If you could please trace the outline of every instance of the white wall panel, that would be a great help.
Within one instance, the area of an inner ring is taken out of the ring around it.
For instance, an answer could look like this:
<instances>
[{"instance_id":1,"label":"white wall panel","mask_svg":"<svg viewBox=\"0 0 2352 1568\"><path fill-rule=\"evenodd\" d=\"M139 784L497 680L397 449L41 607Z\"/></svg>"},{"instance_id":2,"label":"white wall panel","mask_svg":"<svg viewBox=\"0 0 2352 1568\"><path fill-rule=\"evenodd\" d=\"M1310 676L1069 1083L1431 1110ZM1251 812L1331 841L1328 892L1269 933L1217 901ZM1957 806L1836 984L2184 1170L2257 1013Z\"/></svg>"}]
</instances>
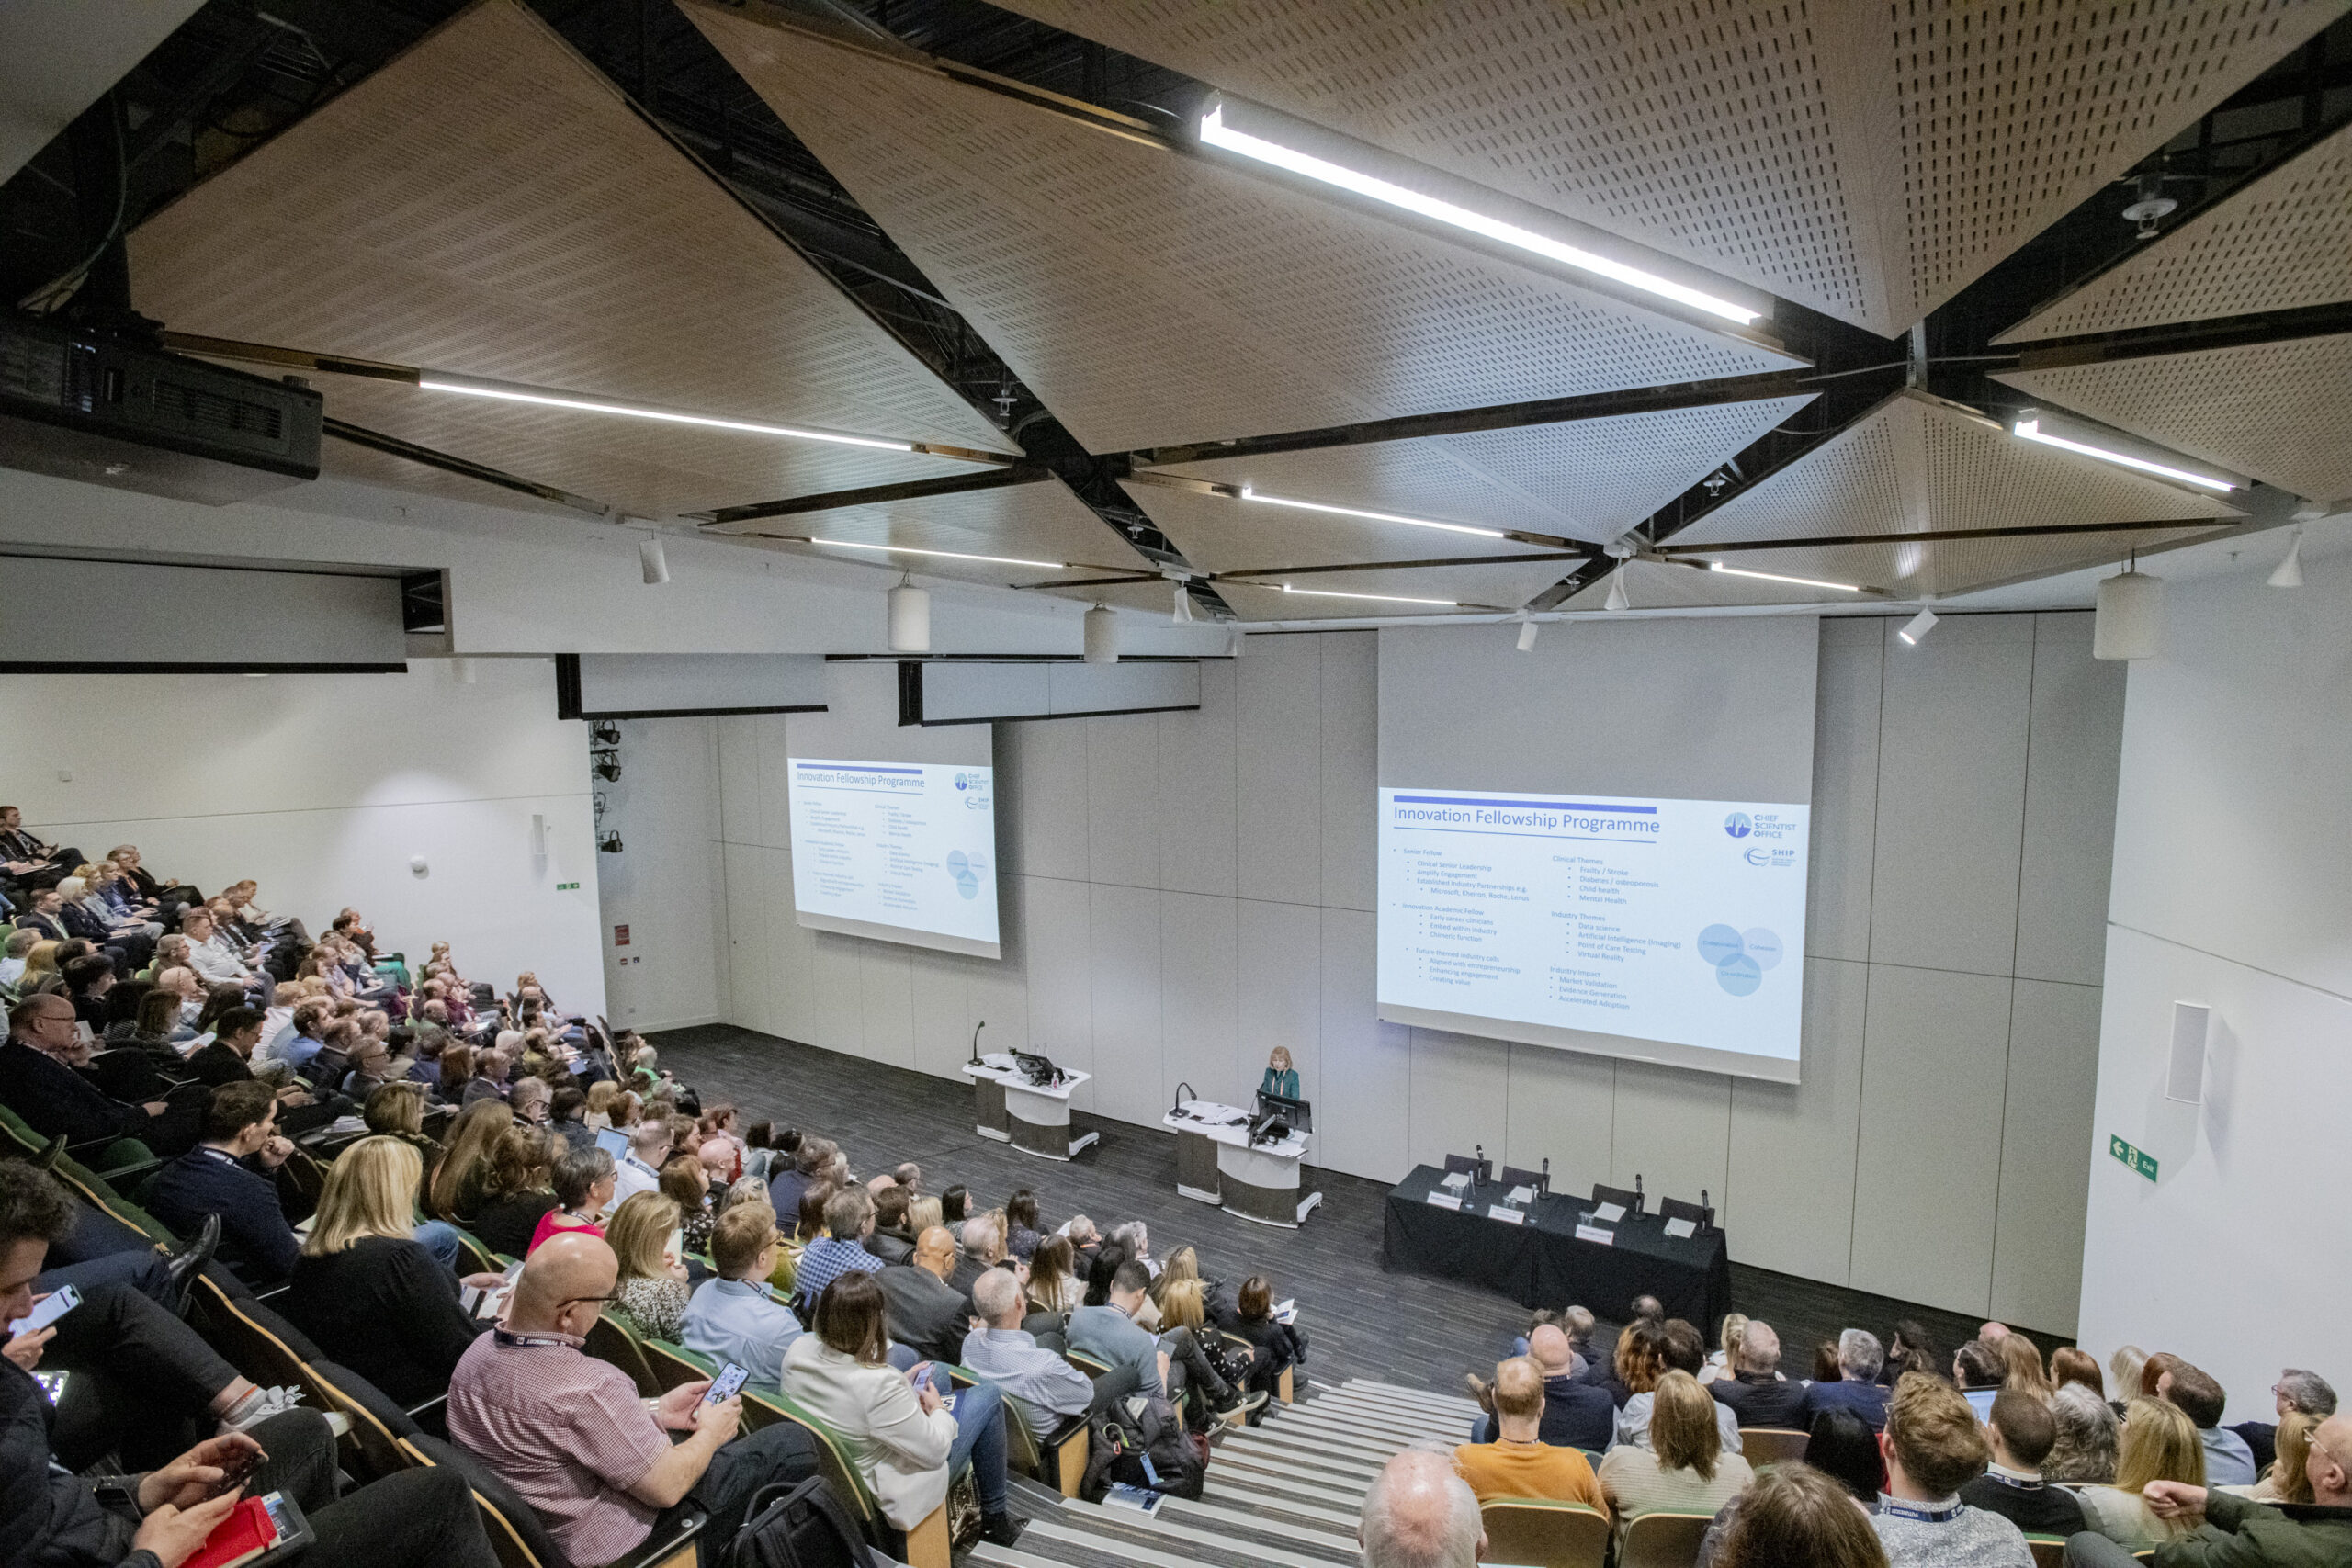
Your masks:
<instances>
[{"instance_id":1,"label":"white wall panel","mask_svg":"<svg viewBox=\"0 0 2352 1568\"><path fill-rule=\"evenodd\" d=\"M807 1003L803 1017L815 1037L808 1043L854 1055L865 1054L865 1013L861 951L870 944L857 938L810 928L798 928L806 933L808 955L805 975Z\"/></svg>"},{"instance_id":2,"label":"white wall panel","mask_svg":"<svg viewBox=\"0 0 2352 1568\"><path fill-rule=\"evenodd\" d=\"M1090 881L1150 889L1160 886L1159 715L1138 714L1054 721L1083 729L1086 739L1089 811Z\"/></svg>"},{"instance_id":3,"label":"white wall panel","mask_svg":"<svg viewBox=\"0 0 2352 1568\"><path fill-rule=\"evenodd\" d=\"M789 761L793 749L786 715L747 716L759 752L760 807L754 829L759 842L773 847L790 847L792 843L789 790L791 773Z\"/></svg>"},{"instance_id":4,"label":"white wall panel","mask_svg":"<svg viewBox=\"0 0 2352 1568\"><path fill-rule=\"evenodd\" d=\"M1327 907L1370 910L1376 906L1377 692L1378 651L1375 632L1362 631L1325 635L1315 639L1321 645L1321 724L1322 876L1319 901Z\"/></svg>"},{"instance_id":5,"label":"white wall panel","mask_svg":"<svg viewBox=\"0 0 2352 1568\"><path fill-rule=\"evenodd\" d=\"M898 943L861 942L858 956L863 1055L869 1059L910 1068L914 1066L913 977L910 948Z\"/></svg>"},{"instance_id":6,"label":"white wall panel","mask_svg":"<svg viewBox=\"0 0 2352 1568\"><path fill-rule=\"evenodd\" d=\"M1023 948L1028 978L1028 1045L1063 1065L1092 1070L1093 1046L1090 890L1084 882L1032 876L1022 879ZM1095 1087L1087 1084L1072 1099L1082 1109L1092 1109ZM998 1051L1013 1048L1011 1040L998 1039L989 1043ZM1049 723L1029 727L1035 730L1057 728Z\"/></svg>"},{"instance_id":7,"label":"white wall panel","mask_svg":"<svg viewBox=\"0 0 2352 1568\"><path fill-rule=\"evenodd\" d=\"M1872 964L1870 977L1850 1282L1853 1288L1965 1313L1987 1312L1989 1303L2012 980L2007 977Z\"/></svg>"},{"instance_id":8,"label":"white wall panel","mask_svg":"<svg viewBox=\"0 0 2352 1568\"><path fill-rule=\"evenodd\" d=\"M760 847L744 843L724 843L720 847L727 915L729 987L727 1018L755 1029L769 1012L764 978L771 967L769 956L776 948L768 928L765 876Z\"/></svg>"},{"instance_id":9,"label":"white wall panel","mask_svg":"<svg viewBox=\"0 0 2352 1568\"><path fill-rule=\"evenodd\" d=\"M1009 832L1001 818L1000 839L1012 852L1020 874L1083 882L1089 868L1089 777L1086 720L1063 720L995 726L999 739L998 766L1013 772L1018 812Z\"/></svg>"},{"instance_id":10,"label":"white wall panel","mask_svg":"<svg viewBox=\"0 0 2352 1568\"><path fill-rule=\"evenodd\" d=\"M1162 1095L1161 896L1154 889L1095 884L1089 893L1094 1082L1092 1109L1120 1120L1142 1124L1155 1122L1168 1104Z\"/></svg>"},{"instance_id":11,"label":"white wall panel","mask_svg":"<svg viewBox=\"0 0 2352 1568\"><path fill-rule=\"evenodd\" d=\"M1236 1048L1216 1078L1222 1087L1213 1092L1205 1081L1193 1080L1204 1096L1245 1104L1260 1085L1272 1051L1279 1045L1291 1051L1304 1097L1317 1104L1318 1141L1336 1113L1323 1110L1332 1095L1344 1092L1343 1080L1352 1073L1352 1038L1326 1044L1323 994L1330 980L1325 972L1324 912L1311 906L1238 900Z\"/></svg>"},{"instance_id":12,"label":"white wall panel","mask_svg":"<svg viewBox=\"0 0 2352 1568\"><path fill-rule=\"evenodd\" d=\"M2018 976L2097 987L2101 982L2127 665L2090 659L2091 617L2076 614L2037 615L2015 968Z\"/></svg>"},{"instance_id":13,"label":"white wall panel","mask_svg":"<svg viewBox=\"0 0 2352 1568\"><path fill-rule=\"evenodd\" d=\"M1374 1000L1375 950L1374 917L1365 911L1322 910L1319 1060L1314 1080L1322 1085L1317 1105L1316 1161L1354 1174L1393 1182L1411 1168L1405 1140L1413 1084L1410 1030L1377 1021ZM1302 1063L1302 1087L1309 1081ZM1254 1076L1243 1087L1255 1088Z\"/></svg>"},{"instance_id":14,"label":"white wall panel","mask_svg":"<svg viewBox=\"0 0 2352 1568\"><path fill-rule=\"evenodd\" d=\"M1242 897L1306 903L1318 901L1321 880L1321 736L1319 636L1251 636L1245 657L1236 660L1238 888Z\"/></svg>"},{"instance_id":15,"label":"white wall panel","mask_svg":"<svg viewBox=\"0 0 2352 1568\"><path fill-rule=\"evenodd\" d=\"M1510 1047L1508 1130L1502 1155L1510 1164L1540 1171L1548 1158L1555 1194L1589 1194L1595 1185L1611 1181L1616 1064L1612 1059L1524 1044Z\"/></svg>"},{"instance_id":16,"label":"white wall panel","mask_svg":"<svg viewBox=\"0 0 2352 1568\"><path fill-rule=\"evenodd\" d=\"M1916 647L1889 642L1883 687L1870 955L1871 962L2007 976L2013 959L2035 617L2026 615L1949 616Z\"/></svg>"},{"instance_id":17,"label":"white wall panel","mask_svg":"<svg viewBox=\"0 0 2352 1568\"><path fill-rule=\"evenodd\" d=\"M1492 1158L1504 1149L1509 1129L1510 1045L1505 1043L1436 1030L1410 1029L1411 1089L1406 1138L1407 1165L1441 1164L1447 1154L1471 1155L1482 1145Z\"/></svg>"},{"instance_id":18,"label":"white wall panel","mask_svg":"<svg viewBox=\"0 0 2352 1568\"><path fill-rule=\"evenodd\" d=\"M1236 663L1228 660L1201 663L1201 706L1196 710L1159 714L1159 817L1160 886L1171 890L1231 897L1237 893L1236 743Z\"/></svg>"},{"instance_id":19,"label":"white wall panel","mask_svg":"<svg viewBox=\"0 0 2352 1568\"><path fill-rule=\"evenodd\" d=\"M1876 616L1822 620L1819 683L1815 712L1815 747L1805 951L1818 956L1860 961L1868 959L1880 752L1881 687L1893 622Z\"/></svg>"},{"instance_id":20,"label":"white wall panel","mask_svg":"<svg viewBox=\"0 0 2352 1568\"><path fill-rule=\"evenodd\" d=\"M1238 962L1238 905L1235 899L1167 892L1160 898L1161 1055L1159 1064L1159 1110L1173 1105L1179 1082L1189 1083L1197 1096L1234 1103L1230 1091L1237 1049Z\"/></svg>"},{"instance_id":21,"label":"white wall panel","mask_svg":"<svg viewBox=\"0 0 2352 1568\"><path fill-rule=\"evenodd\" d=\"M982 1052L1002 1052L1022 1048L1031 1038L1029 1021L1028 928L1029 884L1026 878L1003 874L999 883L1001 955L996 961L968 957L966 961L971 1025L987 1024L978 1040Z\"/></svg>"},{"instance_id":22,"label":"white wall panel","mask_svg":"<svg viewBox=\"0 0 2352 1568\"><path fill-rule=\"evenodd\" d=\"M758 740L752 716L727 716L715 719L718 747L720 834L726 841L736 844L756 844L762 841L759 830L760 796Z\"/></svg>"},{"instance_id":23,"label":"white wall panel","mask_svg":"<svg viewBox=\"0 0 2352 1568\"><path fill-rule=\"evenodd\" d=\"M970 1000L970 967L976 960L923 948L910 947L912 998L913 1066L919 1070L939 1077L960 1078L960 1066L967 1058L975 1020Z\"/></svg>"},{"instance_id":24,"label":"white wall panel","mask_svg":"<svg viewBox=\"0 0 2352 1568\"><path fill-rule=\"evenodd\" d=\"M2018 979L2013 999L1991 1301L1991 1314L2007 1322L2071 1335L2075 1327L2097 1081L2100 988Z\"/></svg>"},{"instance_id":25,"label":"white wall panel","mask_svg":"<svg viewBox=\"0 0 2352 1568\"><path fill-rule=\"evenodd\" d=\"M1860 963L1815 958L1807 960L1802 1082L1792 1086L1743 1078L1733 1079L1726 1201L1718 1207L1734 1260L1843 1286L1849 1273L1857 1146L1863 1068L1868 970Z\"/></svg>"},{"instance_id":26,"label":"white wall panel","mask_svg":"<svg viewBox=\"0 0 2352 1568\"><path fill-rule=\"evenodd\" d=\"M1672 1196L1697 1202L1703 1189L1718 1205L1724 1196L1732 1080L1727 1077L1621 1060L1614 1078L1612 1185L1630 1188L1639 1173L1654 1211L1661 1198Z\"/></svg>"},{"instance_id":27,"label":"white wall panel","mask_svg":"<svg viewBox=\"0 0 2352 1568\"><path fill-rule=\"evenodd\" d=\"M622 835L624 852L602 857L599 894L607 1016L613 1023L647 1032L711 1022L725 1013L718 971L725 910L718 856L715 720L703 717L622 721L623 779L598 784L607 807L600 827ZM619 947L616 927L628 927L629 945Z\"/></svg>"}]
</instances>

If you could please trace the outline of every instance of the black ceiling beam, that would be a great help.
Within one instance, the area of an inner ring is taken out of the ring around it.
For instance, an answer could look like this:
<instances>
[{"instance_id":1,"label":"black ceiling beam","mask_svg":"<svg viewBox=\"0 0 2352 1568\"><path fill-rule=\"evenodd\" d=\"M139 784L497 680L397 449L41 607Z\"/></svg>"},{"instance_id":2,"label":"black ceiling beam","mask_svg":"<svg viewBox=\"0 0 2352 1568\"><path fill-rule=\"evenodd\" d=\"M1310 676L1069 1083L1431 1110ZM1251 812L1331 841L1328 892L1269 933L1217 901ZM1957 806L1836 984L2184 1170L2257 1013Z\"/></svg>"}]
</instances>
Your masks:
<instances>
[{"instance_id":1,"label":"black ceiling beam","mask_svg":"<svg viewBox=\"0 0 2352 1568\"><path fill-rule=\"evenodd\" d=\"M2031 525L1748 540L1655 547L1648 554L1664 558L1724 552L1902 544L1997 538L2029 537L2165 530L2228 528L2249 519L2217 517L2195 520L2137 521L2049 525Z\"/></svg>"},{"instance_id":2,"label":"black ceiling beam","mask_svg":"<svg viewBox=\"0 0 2352 1568\"><path fill-rule=\"evenodd\" d=\"M2015 369L2026 371L2223 348L2263 345L2352 333L2352 302L2338 302L2317 306L2188 322L2179 322L2007 345L2016 355Z\"/></svg>"},{"instance_id":3,"label":"black ceiling beam","mask_svg":"<svg viewBox=\"0 0 2352 1568\"><path fill-rule=\"evenodd\" d=\"M1464 558L1446 558L1263 569L1239 569L1209 574L1211 581L1238 581L1260 577L1308 575L1377 570L1519 564L1550 561L1565 565L1583 562L1584 555L1545 551Z\"/></svg>"},{"instance_id":4,"label":"black ceiling beam","mask_svg":"<svg viewBox=\"0 0 2352 1568\"><path fill-rule=\"evenodd\" d=\"M717 509L693 515L701 528L720 527L785 516L927 497L964 493L1036 482L1052 476L1045 467L1011 461L1005 466L932 479L898 482Z\"/></svg>"}]
</instances>

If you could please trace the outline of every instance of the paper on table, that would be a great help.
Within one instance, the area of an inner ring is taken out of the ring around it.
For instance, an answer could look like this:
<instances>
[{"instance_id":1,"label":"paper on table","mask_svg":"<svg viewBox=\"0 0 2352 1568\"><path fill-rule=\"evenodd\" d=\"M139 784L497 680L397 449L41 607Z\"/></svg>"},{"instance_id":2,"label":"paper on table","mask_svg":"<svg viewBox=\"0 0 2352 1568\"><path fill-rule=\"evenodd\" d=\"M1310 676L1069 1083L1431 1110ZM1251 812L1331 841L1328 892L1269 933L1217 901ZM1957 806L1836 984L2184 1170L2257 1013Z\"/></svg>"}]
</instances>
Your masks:
<instances>
[{"instance_id":1,"label":"paper on table","mask_svg":"<svg viewBox=\"0 0 2352 1568\"><path fill-rule=\"evenodd\" d=\"M1677 1219L1667 1222L1664 1227L1664 1233L1667 1236L1678 1239L1688 1238L1695 1234L1695 1223L1687 1219Z\"/></svg>"},{"instance_id":2,"label":"paper on table","mask_svg":"<svg viewBox=\"0 0 2352 1568\"><path fill-rule=\"evenodd\" d=\"M1536 1195L1534 1189L1525 1186L1516 1186L1510 1192L1509 1201L1515 1204L1523 1204L1532 1201Z\"/></svg>"},{"instance_id":3,"label":"paper on table","mask_svg":"<svg viewBox=\"0 0 2352 1568\"><path fill-rule=\"evenodd\" d=\"M1624 1206L1612 1202L1600 1204L1594 1212L1595 1218L1604 1223L1612 1224L1623 1218L1626 1213Z\"/></svg>"},{"instance_id":4,"label":"paper on table","mask_svg":"<svg viewBox=\"0 0 2352 1568\"><path fill-rule=\"evenodd\" d=\"M1458 1189L1465 1187L1469 1184L1470 1177L1467 1172L1454 1172L1447 1175L1442 1179L1441 1186L1451 1189Z\"/></svg>"}]
</instances>

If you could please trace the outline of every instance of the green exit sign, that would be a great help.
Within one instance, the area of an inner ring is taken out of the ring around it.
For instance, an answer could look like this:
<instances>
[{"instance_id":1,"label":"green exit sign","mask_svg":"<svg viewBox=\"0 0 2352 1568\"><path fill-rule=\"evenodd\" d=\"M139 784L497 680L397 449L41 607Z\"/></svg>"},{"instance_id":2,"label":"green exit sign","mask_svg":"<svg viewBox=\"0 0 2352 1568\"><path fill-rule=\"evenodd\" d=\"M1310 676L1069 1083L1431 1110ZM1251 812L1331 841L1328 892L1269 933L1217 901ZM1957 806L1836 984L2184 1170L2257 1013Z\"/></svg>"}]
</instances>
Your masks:
<instances>
[{"instance_id":1,"label":"green exit sign","mask_svg":"<svg viewBox=\"0 0 2352 1568\"><path fill-rule=\"evenodd\" d=\"M557 886L557 890L576 890L582 886L578 881L560 883Z\"/></svg>"},{"instance_id":2,"label":"green exit sign","mask_svg":"<svg viewBox=\"0 0 2352 1568\"><path fill-rule=\"evenodd\" d=\"M2109 1152L2113 1157L2153 1182L2157 1179L2158 1163L2154 1156L2136 1147L2120 1137L2110 1134Z\"/></svg>"}]
</instances>

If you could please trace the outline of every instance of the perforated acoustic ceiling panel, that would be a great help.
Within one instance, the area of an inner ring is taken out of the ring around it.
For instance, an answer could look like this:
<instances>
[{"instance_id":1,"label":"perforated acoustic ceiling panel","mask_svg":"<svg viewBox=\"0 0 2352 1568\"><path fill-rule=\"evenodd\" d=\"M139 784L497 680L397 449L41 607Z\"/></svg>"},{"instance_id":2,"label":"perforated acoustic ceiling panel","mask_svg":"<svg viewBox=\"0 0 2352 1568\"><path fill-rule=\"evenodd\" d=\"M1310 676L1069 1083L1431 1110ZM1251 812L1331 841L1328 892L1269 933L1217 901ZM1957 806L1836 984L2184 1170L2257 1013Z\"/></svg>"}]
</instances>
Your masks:
<instances>
[{"instance_id":1,"label":"perforated acoustic ceiling panel","mask_svg":"<svg viewBox=\"0 0 2352 1568\"><path fill-rule=\"evenodd\" d=\"M1725 502L1670 538L1677 547L1719 542L2038 525L2233 518L2240 514L2228 503L2107 464L2024 442L1939 400L1906 391L1893 396L1856 425ZM2184 530L1731 551L1720 558L1732 566L1880 588L1902 596L1951 592L2117 558L2129 545L2178 541Z\"/></svg>"},{"instance_id":2,"label":"perforated acoustic ceiling panel","mask_svg":"<svg viewBox=\"0 0 2352 1568\"><path fill-rule=\"evenodd\" d=\"M1691 260L1889 336L1898 333L2344 11L2341 0L1004 0L1010 7L1392 151Z\"/></svg>"},{"instance_id":3,"label":"perforated acoustic ceiling panel","mask_svg":"<svg viewBox=\"0 0 2352 1568\"><path fill-rule=\"evenodd\" d=\"M1804 396L1455 435L1435 436L1175 465L1166 471L1298 499L1474 525L1605 542L1645 518L1812 400Z\"/></svg>"},{"instance_id":4,"label":"perforated acoustic ceiling panel","mask_svg":"<svg viewBox=\"0 0 2352 1568\"><path fill-rule=\"evenodd\" d=\"M483 0L401 56L140 226L130 240L135 304L174 328L642 400L691 411L1011 452L1002 434L637 115L605 79L514 0ZM812 443L774 444L755 483L729 500L757 501L831 485L837 464ZM920 478L956 470L943 460L904 457L887 461L889 478ZM571 413L588 445L620 439L613 418ZM575 475L545 470L526 477L586 491Z\"/></svg>"},{"instance_id":5,"label":"perforated acoustic ceiling panel","mask_svg":"<svg viewBox=\"0 0 2352 1568\"><path fill-rule=\"evenodd\" d=\"M1001 585L1049 584L1065 580L1150 569L1121 535L1103 523L1057 479L1026 484L849 507L707 530L709 536L733 537L775 548L932 576ZM786 542L772 536L790 536L1063 564L1062 570L938 556L912 556Z\"/></svg>"},{"instance_id":6,"label":"perforated acoustic ceiling panel","mask_svg":"<svg viewBox=\"0 0 2352 1568\"><path fill-rule=\"evenodd\" d=\"M1128 480L1123 487L1194 568L1210 572L1247 570L1528 554L1544 547L1505 538L1488 538L1404 525L1329 515ZM1585 558L1580 554L1560 550L1555 581ZM1334 578L1333 587L1349 586Z\"/></svg>"},{"instance_id":7,"label":"perforated acoustic ceiling panel","mask_svg":"<svg viewBox=\"0 0 2352 1568\"><path fill-rule=\"evenodd\" d=\"M1784 368L1800 362L1775 351L1609 299L1565 282L1544 264L1508 262L1217 162L1192 157L910 64L881 59L694 0L681 6L1084 445L1101 452Z\"/></svg>"},{"instance_id":8,"label":"perforated acoustic ceiling panel","mask_svg":"<svg viewBox=\"0 0 2352 1568\"><path fill-rule=\"evenodd\" d=\"M1998 379L2071 410L2308 498L2328 502L2352 496L2352 335L2339 335L2001 375Z\"/></svg>"},{"instance_id":9,"label":"perforated acoustic ceiling panel","mask_svg":"<svg viewBox=\"0 0 2352 1568\"><path fill-rule=\"evenodd\" d=\"M325 375L315 378L330 416L588 496L642 518L666 518L718 507L907 480L974 473L976 466L954 459L790 440L437 393L391 382Z\"/></svg>"},{"instance_id":10,"label":"perforated acoustic ceiling panel","mask_svg":"<svg viewBox=\"0 0 2352 1568\"><path fill-rule=\"evenodd\" d=\"M2352 126L2346 126L2053 303L1993 341L2004 344L2316 306L2352 299Z\"/></svg>"}]
</instances>

